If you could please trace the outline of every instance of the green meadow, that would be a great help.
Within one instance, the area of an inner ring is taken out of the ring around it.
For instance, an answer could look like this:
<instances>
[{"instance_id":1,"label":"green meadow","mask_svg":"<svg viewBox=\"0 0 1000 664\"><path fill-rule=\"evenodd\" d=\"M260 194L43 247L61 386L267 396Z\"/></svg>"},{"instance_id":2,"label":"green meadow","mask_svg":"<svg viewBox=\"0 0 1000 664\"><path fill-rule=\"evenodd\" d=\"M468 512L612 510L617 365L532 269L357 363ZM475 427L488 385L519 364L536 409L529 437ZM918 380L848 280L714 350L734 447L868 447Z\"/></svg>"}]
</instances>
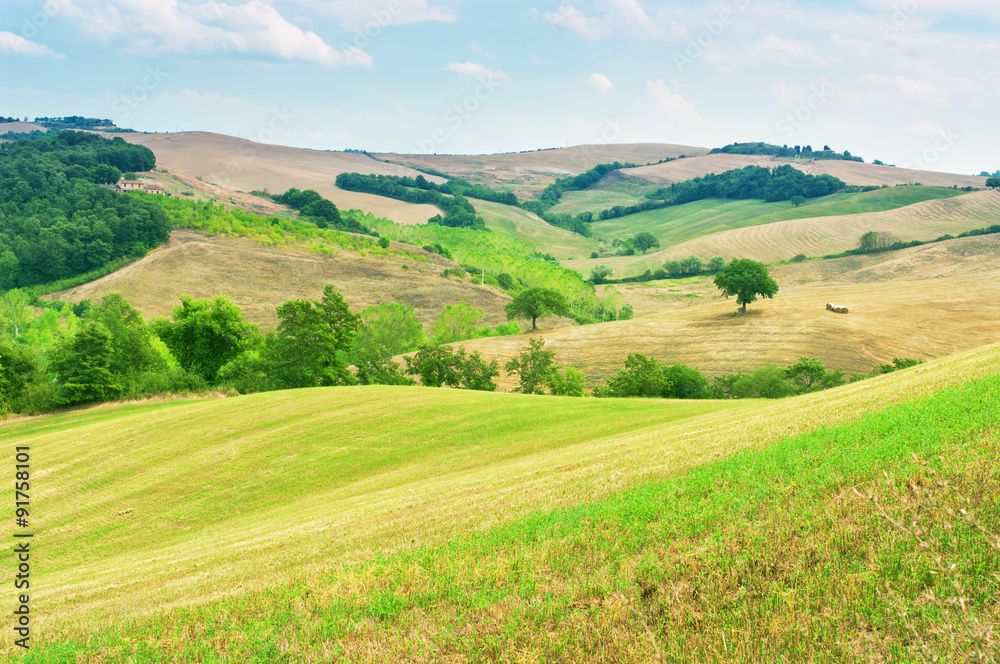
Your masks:
<instances>
[{"instance_id":1,"label":"green meadow","mask_svg":"<svg viewBox=\"0 0 1000 664\"><path fill-rule=\"evenodd\" d=\"M233 398L111 406L3 423L0 440L33 448L39 558L45 581L35 596L37 644L27 653L8 656L26 662L631 661L920 661L920 650L951 662L996 655L1000 514L996 464L1000 418L999 348L991 347L829 391L777 402L702 402L576 399L391 387L298 390Z\"/></svg>"},{"instance_id":2,"label":"green meadow","mask_svg":"<svg viewBox=\"0 0 1000 664\"><path fill-rule=\"evenodd\" d=\"M910 185L857 193L840 193L810 200L796 208L788 202L766 202L759 200L733 200L709 199L635 214L615 219L593 222L594 233L608 238L633 236L640 232L650 232L659 239L661 247L671 246L699 237L722 231L794 219L853 214L890 210L925 201L952 197L965 193L959 190Z\"/></svg>"}]
</instances>

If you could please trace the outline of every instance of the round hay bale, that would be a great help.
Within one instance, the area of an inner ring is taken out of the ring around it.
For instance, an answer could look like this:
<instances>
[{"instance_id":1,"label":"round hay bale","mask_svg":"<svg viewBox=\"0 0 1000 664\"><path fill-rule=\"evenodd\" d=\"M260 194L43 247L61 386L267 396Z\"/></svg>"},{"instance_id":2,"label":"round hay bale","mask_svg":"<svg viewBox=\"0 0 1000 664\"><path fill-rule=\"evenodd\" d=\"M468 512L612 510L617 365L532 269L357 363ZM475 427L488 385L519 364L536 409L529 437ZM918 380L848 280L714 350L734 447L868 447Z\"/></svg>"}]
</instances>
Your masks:
<instances>
[{"instance_id":1,"label":"round hay bale","mask_svg":"<svg viewBox=\"0 0 1000 664\"><path fill-rule=\"evenodd\" d=\"M850 311L849 310L848 307L844 306L843 305L840 309L839 313L846 314Z\"/></svg>"},{"instance_id":2,"label":"round hay bale","mask_svg":"<svg viewBox=\"0 0 1000 664\"><path fill-rule=\"evenodd\" d=\"M831 303L827 303L826 305L826 309L831 311L834 309L834 305Z\"/></svg>"}]
</instances>

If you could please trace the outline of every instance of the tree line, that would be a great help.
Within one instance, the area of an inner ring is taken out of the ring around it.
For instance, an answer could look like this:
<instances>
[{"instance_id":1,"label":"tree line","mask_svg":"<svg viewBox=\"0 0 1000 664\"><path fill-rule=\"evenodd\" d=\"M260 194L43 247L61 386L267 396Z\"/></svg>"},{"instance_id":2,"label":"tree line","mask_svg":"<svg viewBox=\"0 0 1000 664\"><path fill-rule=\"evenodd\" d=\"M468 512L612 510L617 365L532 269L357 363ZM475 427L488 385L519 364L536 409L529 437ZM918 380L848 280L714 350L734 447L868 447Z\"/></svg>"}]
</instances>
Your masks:
<instances>
[{"instance_id":1,"label":"tree line","mask_svg":"<svg viewBox=\"0 0 1000 664\"><path fill-rule=\"evenodd\" d=\"M813 150L812 145L790 147L786 145L781 146L760 142L751 142L749 143L735 143L719 148L712 149L709 154L721 153L726 154L765 155L789 158L807 158L817 160L839 160L864 162L863 158L853 155L847 150L840 152L833 151L827 144L820 150Z\"/></svg>"},{"instance_id":2,"label":"tree line","mask_svg":"<svg viewBox=\"0 0 1000 664\"><path fill-rule=\"evenodd\" d=\"M414 376L427 374L426 362L447 360L464 377L456 387L497 389L480 357L449 349L446 344L484 337L521 333L517 319L532 320L544 315L566 315L566 300L550 289L525 289L507 305L507 322L492 327L482 324L484 314L464 302L446 306L427 335L412 308L401 303L381 303L353 313L344 298L332 285L325 286L320 300L292 299L277 307L278 328L266 333L246 320L241 310L225 296L198 299L182 295L170 318L155 318L147 323L138 310L118 293L106 295L96 305L87 300L77 305L37 300L16 289L0 297L0 412L40 412L60 407L174 392L184 393L226 388L245 393L296 388L362 384L412 385ZM417 350L417 360L409 359L405 373L392 357ZM37 318L28 305L45 307Z\"/></svg>"},{"instance_id":3,"label":"tree line","mask_svg":"<svg viewBox=\"0 0 1000 664\"><path fill-rule=\"evenodd\" d=\"M444 215L435 215L429 219L428 223L452 227L469 228L486 231L485 222L478 216L475 208L464 195L458 193L447 195L436 189L437 185L428 181L421 175L414 179L401 176L375 175L364 175L357 173L340 173L336 179L336 185L342 189L357 192L370 193L411 203L434 205L444 211Z\"/></svg>"},{"instance_id":4,"label":"tree line","mask_svg":"<svg viewBox=\"0 0 1000 664\"><path fill-rule=\"evenodd\" d=\"M122 195L99 186L119 181L122 171L149 170L155 166L155 158L148 148L128 144L119 137L109 140L91 133L64 131L53 134L0 145L0 290L25 287L68 278L94 270L118 259L143 255L168 239L171 224L162 209L142 195Z\"/></svg>"}]
</instances>

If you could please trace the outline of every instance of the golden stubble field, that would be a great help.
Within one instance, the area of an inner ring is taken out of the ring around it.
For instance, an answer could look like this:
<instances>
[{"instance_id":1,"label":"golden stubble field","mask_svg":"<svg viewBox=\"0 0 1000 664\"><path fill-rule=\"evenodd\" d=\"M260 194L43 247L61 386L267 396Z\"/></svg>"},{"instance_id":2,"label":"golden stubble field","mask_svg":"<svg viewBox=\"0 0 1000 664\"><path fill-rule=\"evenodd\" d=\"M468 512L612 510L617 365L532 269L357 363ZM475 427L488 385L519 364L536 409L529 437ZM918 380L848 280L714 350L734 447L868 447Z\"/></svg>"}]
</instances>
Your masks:
<instances>
[{"instance_id":1,"label":"golden stubble field","mask_svg":"<svg viewBox=\"0 0 1000 664\"><path fill-rule=\"evenodd\" d=\"M682 285L670 280L621 286L638 313L634 320L536 331L561 364L582 369L590 386L603 382L621 366L628 352L642 352L668 362L689 364L710 375L753 369L769 362L785 366L804 356L820 358L828 367L867 373L874 363L889 363L893 357L935 358L1000 341L1000 238L994 235L960 239L883 254L786 265L770 270L782 290L771 300L759 300L749 306L746 314L737 314L735 299L722 299L709 276L694 284ZM501 365L527 345L527 335L461 342L469 349L500 360ZM825 310L827 301L849 306L850 314L836 314ZM501 380L502 389L513 389L517 383L505 377Z\"/></svg>"},{"instance_id":2,"label":"golden stubble field","mask_svg":"<svg viewBox=\"0 0 1000 664\"><path fill-rule=\"evenodd\" d=\"M98 280L50 295L46 298L75 302L88 298L95 302L107 293L118 292L134 304L147 319L156 316L169 317L182 292L197 298L225 295L241 308L248 320L268 328L277 326L276 307L288 300L301 298L320 299L325 284L332 283L342 292L354 311L383 302L402 302L413 308L426 329L430 327L446 305L465 301L485 314L484 322L493 325L506 319L503 307L511 298L497 288L440 276L444 268L456 268L456 264L412 246L392 244L426 257L426 262L403 257L381 258L343 250L331 257L302 249L265 247L247 239L213 236L186 230L174 230L169 242L139 261Z\"/></svg>"}]
</instances>

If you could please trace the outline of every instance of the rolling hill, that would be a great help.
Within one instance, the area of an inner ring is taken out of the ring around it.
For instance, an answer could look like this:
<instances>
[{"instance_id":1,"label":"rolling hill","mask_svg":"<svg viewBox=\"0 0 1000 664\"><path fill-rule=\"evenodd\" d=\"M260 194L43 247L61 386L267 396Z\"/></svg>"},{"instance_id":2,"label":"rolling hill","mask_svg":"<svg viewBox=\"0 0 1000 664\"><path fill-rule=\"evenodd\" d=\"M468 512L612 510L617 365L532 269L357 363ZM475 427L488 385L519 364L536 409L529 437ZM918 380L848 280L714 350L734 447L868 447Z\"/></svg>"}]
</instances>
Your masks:
<instances>
[{"instance_id":1,"label":"rolling hill","mask_svg":"<svg viewBox=\"0 0 1000 664\"><path fill-rule=\"evenodd\" d=\"M658 185L667 185L713 173L719 173L752 165L770 167L788 164L808 174L815 175L829 174L839 178L849 185L874 185L921 184L930 186L949 187L953 186L981 188L985 186L985 177L950 174L849 161L833 160L792 160L761 155L717 154L699 156L658 164L623 170L620 174Z\"/></svg>"},{"instance_id":2,"label":"rolling hill","mask_svg":"<svg viewBox=\"0 0 1000 664\"><path fill-rule=\"evenodd\" d=\"M943 356L1000 341L1000 310L995 285L1000 277L1000 239L995 235L952 240L883 254L786 265L770 270L781 289L774 299L750 304L747 315L735 315L736 303L721 298L710 277L624 286L627 299L636 302L637 317L631 320L535 332L556 355L556 362L582 369L591 386L607 378L622 365L628 352L641 352L669 362L687 363L710 375L749 370L770 362L786 367L804 356L820 358L828 367L866 373L874 363L889 363L893 357L931 358ZM527 346L526 335L462 342L470 351L478 350L486 357L497 356L502 364ZM836 315L824 309L827 301L849 306L849 315ZM507 378L501 385L510 390L517 384Z\"/></svg>"},{"instance_id":3,"label":"rolling hill","mask_svg":"<svg viewBox=\"0 0 1000 664\"><path fill-rule=\"evenodd\" d=\"M383 302L401 302L413 307L418 318L429 329L446 305L464 301L485 313L484 322L494 325L506 319L503 307L511 298L497 288L440 276L444 269L458 267L455 263L408 245L399 246L427 259L422 261L403 257L379 258L345 250L330 256L296 248L275 249L244 239L208 235L186 230L175 230L167 244L138 261L105 277L72 289L53 293L45 298L76 302L88 298L95 302L109 292L119 292L135 305L147 319L154 316L169 317L182 292L197 298L225 295L241 308L248 320L271 329L277 324L276 307L288 300L298 298L317 299L326 283L333 283L355 310Z\"/></svg>"},{"instance_id":4,"label":"rolling hill","mask_svg":"<svg viewBox=\"0 0 1000 664\"><path fill-rule=\"evenodd\" d=\"M704 491L685 476L738 456L736 467L781 468L804 455L814 468L844 438L849 447L876 432L879 445L892 429L910 437L915 413L955 415L956 406L946 399L870 419L876 411L949 391L996 372L1000 348L992 346L838 389L775 402L665 402L658 400L593 400L386 387L297 390L226 399L189 400L106 407L0 423L0 441L30 446L36 464L38 564L45 581L32 596L37 643L25 661L132 661L266 658L275 662L320 661L339 653L370 661L463 648L462 627L436 627L437 621L476 620L474 630L464 634L476 644L494 633L477 615L491 612L496 644L521 641L523 620L572 637L584 616L623 615L617 593L648 597L636 572L672 569L666 561L689 558L680 550L660 560L662 537L618 530L613 504L645 523L674 501L693 500L687 520L709 507ZM925 439L957 445L990 420L991 384L954 394L966 416L943 431L924 429ZM605 647L650 648L641 613L604 638ZM835 511L823 492L819 507L824 531L859 523L863 502ZM511 607L536 596L566 597L565 619ZM873 476L922 444L907 438L867 460ZM773 511L784 519L814 507L794 509L756 508L754 520L731 514L719 527L747 530ZM781 496L812 495L794 477L767 477L751 494L778 489ZM414 591L440 600L400 630L389 628L415 600ZM837 465L829 499L846 494L860 466ZM854 560L857 541L876 547L873 537L840 539L840 554ZM430 553L447 568L429 574L411 557ZM706 487L728 501L726 483L740 481L728 471ZM608 562L581 565L579 559L610 545ZM673 535L703 550L714 545L694 532ZM792 437L825 427L821 442L807 446ZM624 572L623 585L605 589L592 573L607 579ZM598 528L577 536L576 513ZM651 494L650 480L666 484L670 495ZM458 608L451 605L468 588L478 590ZM784 441L783 455L771 461L769 448ZM772 624L772 639L796 631ZM360 614L349 609L351 597L366 604ZM514 582L515 596L491 593ZM500 545L517 549L492 562ZM568 535L565 549L545 543ZM530 519L545 519L546 531L530 526ZM695 639L697 626L687 625L681 633ZM541 564L527 579L518 571ZM470 538L485 538L483 554ZM732 632L729 640L742 643L746 635Z\"/></svg>"},{"instance_id":5,"label":"rolling hill","mask_svg":"<svg viewBox=\"0 0 1000 664\"><path fill-rule=\"evenodd\" d=\"M667 260L695 254L705 260L717 254L728 258L750 258L768 263L790 259L796 255L823 256L857 248L860 236L867 231L886 231L905 241L915 240L928 241L949 233L953 235L995 224L1000 216L1000 191L980 191L943 199L929 200L884 211L800 218L746 226L742 224L775 219L764 215L777 208L757 201L702 201L686 206L644 213L643 227L650 226L661 235L661 250L644 255L602 257L598 259L576 261L566 265L587 274L594 264L602 263L613 267L616 278L639 274L648 269L655 270ZM598 225L619 234L631 234L622 220L614 220ZM737 227L712 233L715 228L731 225ZM785 204L786 214L797 214ZM658 224L648 223L654 219L664 219Z\"/></svg>"},{"instance_id":6,"label":"rolling hill","mask_svg":"<svg viewBox=\"0 0 1000 664\"><path fill-rule=\"evenodd\" d=\"M414 168L435 170L476 183L516 193L519 198L536 198L546 186L556 179L581 173L598 165L617 161L644 164L682 155L705 155L709 149L689 146L664 144L594 144L522 152L487 155L409 155L388 153L372 155L377 158Z\"/></svg>"},{"instance_id":7,"label":"rolling hill","mask_svg":"<svg viewBox=\"0 0 1000 664\"><path fill-rule=\"evenodd\" d=\"M361 209L400 223L424 223L439 211L433 206L411 204L368 194L340 190L333 182L341 172L356 172L416 177L419 173L409 168L377 161L362 153L319 151L256 143L248 140L204 132L184 132L167 134L120 134L126 141L146 146L154 152L159 167L213 184L225 189L248 192L257 190L280 194L291 188L314 189L342 209ZM444 180L428 176L436 181Z\"/></svg>"}]
</instances>

